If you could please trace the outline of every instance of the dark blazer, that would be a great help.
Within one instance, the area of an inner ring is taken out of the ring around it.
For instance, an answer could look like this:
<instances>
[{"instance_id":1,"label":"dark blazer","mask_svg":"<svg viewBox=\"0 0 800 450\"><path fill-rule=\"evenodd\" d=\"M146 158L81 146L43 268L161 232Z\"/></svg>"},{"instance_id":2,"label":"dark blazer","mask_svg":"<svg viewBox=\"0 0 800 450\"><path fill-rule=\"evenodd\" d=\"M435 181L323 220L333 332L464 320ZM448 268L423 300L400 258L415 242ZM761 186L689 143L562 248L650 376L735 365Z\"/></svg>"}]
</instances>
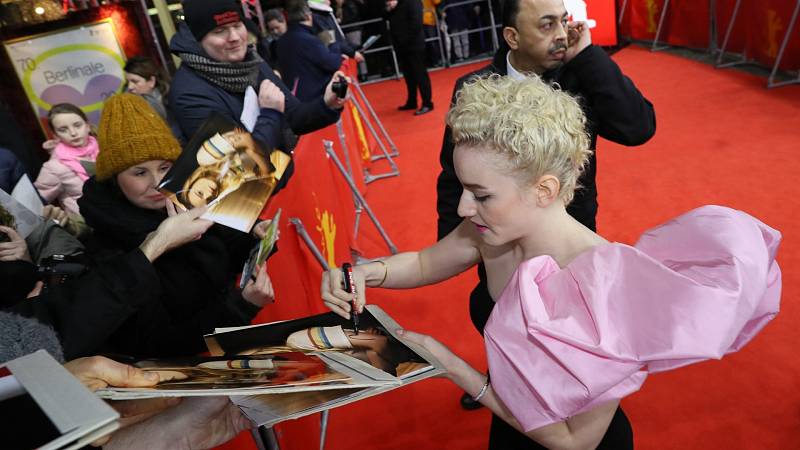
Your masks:
<instances>
[{"instance_id":1,"label":"dark blazer","mask_svg":"<svg viewBox=\"0 0 800 450\"><path fill-rule=\"evenodd\" d=\"M342 63L342 53L334 46L326 47L314 33L310 26L298 23L289 25L286 33L278 39L276 46L279 66L283 81L294 92L296 97L302 101L309 101L322 96L332 76L340 67Z\"/></svg>"},{"instance_id":2,"label":"dark blazer","mask_svg":"<svg viewBox=\"0 0 800 450\"><path fill-rule=\"evenodd\" d=\"M407 52L424 51L425 45L423 27L423 12L421 0L399 0L397 6L386 14L390 24L390 33L393 44L397 52Z\"/></svg>"}]
</instances>

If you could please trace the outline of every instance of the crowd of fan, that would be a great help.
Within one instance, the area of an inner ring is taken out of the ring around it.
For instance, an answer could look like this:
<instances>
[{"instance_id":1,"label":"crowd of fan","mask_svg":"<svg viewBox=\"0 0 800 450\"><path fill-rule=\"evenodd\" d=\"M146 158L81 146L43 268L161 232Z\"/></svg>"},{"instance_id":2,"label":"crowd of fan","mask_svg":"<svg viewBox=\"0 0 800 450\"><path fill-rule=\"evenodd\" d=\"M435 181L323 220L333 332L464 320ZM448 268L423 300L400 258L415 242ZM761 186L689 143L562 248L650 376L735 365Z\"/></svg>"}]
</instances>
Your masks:
<instances>
[{"instance_id":1,"label":"crowd of fan","mask_svg":"<svg viewBox=\"0 0 800 450\"><path fill-rule=\"evenodd\" d=\"M185 0L185 18L170 42L170 50L182 63L171 79L147 57L132 57L124 67L127 91L107 98L97 128L77 105L65 103L52 106L47 119L53 138L42 145L51 155L37 173L20 163L35 151L5 140L0 144L0 188L10 194L32 181L45 205L42 224L24 238L17 229L18 216L5 208L0 209L0 320L3 324L0 364L44 347L82 380L102 380L88 385L151 385L157 382L130 367L96 355L124 355L133 359L192 355L205 351L203 336L218 327L247 325L276 297L264 264L240 290L237 277L250 250L264 234L269 221L258 222L248 234L201 219L205 206L180 212L157 188L188 141L213 112L239 123L246 91L252 88L257 96L256 120L251 133L268 149L290 153L299 136L336 123L345 100L333 93L330 82L344 76L338 69L344 58L362 59L360 53L346 49L343 39L334 39L341 54L325 74L314 74L314 89L288 80L285 66L270 66L268 52L261 58L252 44L258 30L243 16L239 1ZM144 422L115 434L109 448L133 439L162 434L164 426L184 428L175 438L196 438L205 444L226 441L247 425L236 408L217 400L203 408L187 407L175 414L174 400L148 410L150 415L160 412L158 422ZM280 190L291 177L291 164L275 189ZM223 425L193 428L185 423L201 421ZM291 76L312 76L309 71Z\"/></svg>"}]
</instances>

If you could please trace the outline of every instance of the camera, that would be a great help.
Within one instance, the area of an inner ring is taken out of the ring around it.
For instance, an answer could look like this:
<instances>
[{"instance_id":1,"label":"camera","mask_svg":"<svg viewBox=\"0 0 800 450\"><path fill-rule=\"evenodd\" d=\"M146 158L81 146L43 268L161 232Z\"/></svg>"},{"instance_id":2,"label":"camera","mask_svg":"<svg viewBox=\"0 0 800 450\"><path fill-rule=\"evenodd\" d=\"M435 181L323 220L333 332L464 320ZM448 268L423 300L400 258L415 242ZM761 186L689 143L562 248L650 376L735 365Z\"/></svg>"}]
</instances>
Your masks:
<instances>
[{"instance_id":1,"label":"camera","mask_svg":"<svg viewBox=\"0 0 800 450\"><path fill-rule=\"evenodd\" d=\"M61 284L72 278L77 277L84 273L87 269L84 258L80 255L71 256L56 254L42 260L38 267L37 274L40 280L44 282L45 287L53 285Z\"/></svg>"},{"instance_id":2,"label":"camera","mask_svg":"<svg viewBox=\"0 0 800 450\"><path fill-rule=\"evenodd\" d=\"M342 99L346 97L348 88L348 84L347 80L343 77L339 76L337 80L333 81L331 88L338 98Z\"/></svg>"}]
</instances>

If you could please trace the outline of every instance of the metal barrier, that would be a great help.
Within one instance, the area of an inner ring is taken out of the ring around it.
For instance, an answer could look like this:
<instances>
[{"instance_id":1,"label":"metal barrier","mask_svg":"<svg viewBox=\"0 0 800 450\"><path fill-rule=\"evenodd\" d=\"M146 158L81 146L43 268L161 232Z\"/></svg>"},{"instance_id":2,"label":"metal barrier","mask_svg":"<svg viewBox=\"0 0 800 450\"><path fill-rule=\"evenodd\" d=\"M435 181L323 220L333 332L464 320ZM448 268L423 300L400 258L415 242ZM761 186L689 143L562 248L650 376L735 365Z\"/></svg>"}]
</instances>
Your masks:
<instances>
[{"instance_id":1,"label":"metal barrier","mask_svg":"<svg viewBox=\"0 0 800 450\"><path fill-rule=\"evenodd\" d=\"M446 26L442 27L442 21L438 14L434 14L435 20L436 35L425 38L425 44L436 42L439 49L441 64L428 68L428 70L435 70L475 62L486 58L481 57L473 58L465 58L463 62L451 63L445 42L452 41L453 36L457 37L464 35L468 36L475 33L490 31L492 48L491 54L495 53L499 47L498 34L501 25L496 23L494 16L494 11L490 0L467 0L446 5L440 10L446 14L447 9L469 5L488 7L489 25L471 28L455 33L447 33ZM387 77L380 76L376 78L372 78L367 82L375 82L385 80L390 78L399 79L401 74L394 45L391 43L380 47L370 48L361 52L365 56L390 51L393 64L394 72L393 76ZM388 20L381 18L375 18L367 20L345 24L339 26L340 31L344 36L347 30L383 22L382 34L388 36L390 28Z\"/></svg>"},{"instance_id":2,"label":"metal barrier","mask_svg":"<svg viewBox=\"0 0 800 450\"><path fill-rule=\"evenodd\" d=\"M485 31L490 31L492 44L492 55L498 50L499 46L497 34L499 26L496 23L494 19L494 12L490 0L466 0L459 2L445 5L442 9L442 12L446 15L448 9L452 9L458 7L462 7L466 5L482 6L481 4L485 3L488 8L490 25L476 28L467 28L466 30L457 32L452 34L445 31L445 38L452 41L451 37L455 36L457 37L463 35L468 36L474 33L481 33Z\"/></svg>"}]
</instances>

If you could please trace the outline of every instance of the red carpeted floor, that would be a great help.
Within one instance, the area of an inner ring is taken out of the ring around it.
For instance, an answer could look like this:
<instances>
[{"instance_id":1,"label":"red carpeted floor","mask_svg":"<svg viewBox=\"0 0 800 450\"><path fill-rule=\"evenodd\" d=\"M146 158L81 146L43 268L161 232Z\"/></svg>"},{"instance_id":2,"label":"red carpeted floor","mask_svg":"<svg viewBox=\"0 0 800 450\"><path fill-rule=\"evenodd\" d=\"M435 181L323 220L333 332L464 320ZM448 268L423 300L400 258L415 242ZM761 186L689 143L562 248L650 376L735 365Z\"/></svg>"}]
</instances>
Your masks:
<instances>
[{"instance_id":1,"label":"red carpeted floor","mask_svg":"<svg viewBox=\"0 0 800 450\"><path fill-rule=\"evenodd\" d=\"M608 239L632 244L645 229L702 204L721 204L744 210L783 232L784 240L778 256L785 276L781 314L747 348L721 361L708 362L650 377L641 391L622 401L633 425L637 449L800 449L800 309L797 298L800 288L800 246L797 233L800 216L797 177L800 167L800 85L766 91L764 79L731 70L720 70L682 58L631 47L613 57L656 107L658 124L657 136L640 148L624 148L602 140L598 145L600 207L599 230ZM367 94L399 148L401 176L376 182L369 186L368 201L401 251L418 249L436 240L435 186L444 118L455 79L478 65L432 72L436 111L418 118L395 110L405 99L403 81L390 81L364 87ZM370 399L331 411L326 450L376 449L475 450L486 448L489 417L487 409L466 412L457 405L461 392L447 380L428 380ZM468 320L467 299L476 277L470 272L440 285L409 291L369 290L369 301L378 303L405 327L434 335L476 366L485 368L482 341ZM361 242L368 257L388 253L365 218Z\"/></svg>"}]
</instances>

